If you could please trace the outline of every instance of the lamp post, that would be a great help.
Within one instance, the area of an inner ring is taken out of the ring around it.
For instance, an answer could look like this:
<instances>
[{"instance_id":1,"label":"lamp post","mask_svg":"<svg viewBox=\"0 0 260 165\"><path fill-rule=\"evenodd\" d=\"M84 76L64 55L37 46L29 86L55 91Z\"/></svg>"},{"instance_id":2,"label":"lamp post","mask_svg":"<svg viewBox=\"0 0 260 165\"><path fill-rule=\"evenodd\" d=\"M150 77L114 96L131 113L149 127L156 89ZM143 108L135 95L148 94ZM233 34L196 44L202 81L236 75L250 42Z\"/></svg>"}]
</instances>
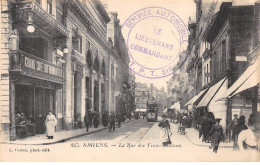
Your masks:
<instances>
[{"instance_id":1,"label":"lamp post","mask_svg":"<svg viewBox=\"0 0 260 165\"><path fill-rule=\"evenodd\" d=\"M31 12L29 12L28 15L28 23L27 30L29 33L33 33L35 30L35 28L33 24L33 16Z\"/></svg>"}]
</instances>

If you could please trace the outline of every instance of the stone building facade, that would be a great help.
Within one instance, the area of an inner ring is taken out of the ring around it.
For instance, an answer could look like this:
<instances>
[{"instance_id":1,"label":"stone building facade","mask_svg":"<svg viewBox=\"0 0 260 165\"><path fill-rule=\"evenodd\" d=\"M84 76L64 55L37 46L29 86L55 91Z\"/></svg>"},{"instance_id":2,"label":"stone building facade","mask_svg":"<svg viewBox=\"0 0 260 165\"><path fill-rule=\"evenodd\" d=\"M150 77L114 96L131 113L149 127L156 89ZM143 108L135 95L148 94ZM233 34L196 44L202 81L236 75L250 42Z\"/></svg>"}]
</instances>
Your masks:
<instances>
[{"instance_id":1,"label":"stone building facade","mask_svg":"<svg viewBox=\"0 0 260 165\"><path fill-rule=\"evenodd\" d=\"M119 22L117 18L107 12L99 0L72 0L68 1L58 0L3 0L1 3L1 48L0 65L1 77L0 81L1 85L0 106L1 139L6 140L14 140L19 138L19 130L24 128L17 123L20 114L24 115L27 121L28 133L31 135L45 133L44 121L48 111L53 112L58 121L56 128L57 131L65 129L74 129L77 127L84 127L83 119L87 110L101 114L106 111L115 111L117 97L121 98L121 105L126 107L125 104L127 96L127 92L131 87L128 82L129 74L129 70L128 66L129 60L126 47L121 34ZM110 25L114 25L114 33L116 34L112 39Z\"/></svg>"}]
</instances>

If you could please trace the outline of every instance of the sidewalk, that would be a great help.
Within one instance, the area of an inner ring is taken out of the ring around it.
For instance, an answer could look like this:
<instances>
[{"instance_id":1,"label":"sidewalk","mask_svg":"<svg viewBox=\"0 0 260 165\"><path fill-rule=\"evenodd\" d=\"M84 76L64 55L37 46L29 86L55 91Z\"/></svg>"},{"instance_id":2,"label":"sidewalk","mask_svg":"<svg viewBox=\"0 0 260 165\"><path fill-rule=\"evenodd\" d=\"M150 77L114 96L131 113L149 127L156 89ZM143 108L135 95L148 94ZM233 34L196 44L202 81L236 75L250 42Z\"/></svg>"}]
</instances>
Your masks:
<instances>
[{"instance_id":1,"label":"sidewalk","mask_svg":"<svg viewBox=\"0 0 260 165\"><path fill-rule=\"evenodd\" d=\"M199 131L192 127L193 128L185 128L185 133L184 137L185 135L189 141L194 145L200 146L203 147L208 147L212 144L208 143L202 142L202 138L199 138ZM220 142L220 143L219 147L222 148L233 148L233 142ZM171 123L176 126L177 126L177 130L178 129L178 125L174 123Z\"/></svg>"},{"instance_id":2,"label":"sidewalk","mask_svg":"<svg viewBox=\"0 0 260 165\"><path fill-rule=\"evenodd\" d=\"M64 130L56 132L55 133L54 139L48 139L45 134L36 134L35 136L31 136L23 139L17 139L16 141L0 142L3 144L8 144L27 145L48 145L57 143L61 143L71 139L83 136L97 132L107 129L109 129L109 126L107 127L100 125L99 128L89 128L89 132L86 132L86 128L71 130L67 130L69 131ZM127 120L126 121L121 123L121 125L127 123L131 121L129 120ZM135 119L130 120L132 121Z\"/></svg>"}]
</instances>

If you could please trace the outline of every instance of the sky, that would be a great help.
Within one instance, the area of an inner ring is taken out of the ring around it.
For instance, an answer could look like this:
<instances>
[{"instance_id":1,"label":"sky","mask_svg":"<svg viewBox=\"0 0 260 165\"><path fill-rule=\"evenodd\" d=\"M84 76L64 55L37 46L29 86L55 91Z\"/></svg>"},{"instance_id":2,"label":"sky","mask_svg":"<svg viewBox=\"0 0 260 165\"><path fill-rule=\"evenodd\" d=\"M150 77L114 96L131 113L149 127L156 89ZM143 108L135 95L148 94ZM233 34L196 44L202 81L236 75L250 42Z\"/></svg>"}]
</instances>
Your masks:
<instances>
[{"instance_id":1,"label":"sky","mask_svg":"<svg viewBox=\"0 0 260 165\"><path fill-rule=\"evenodd\" d=\"M118 12L118 17L120 20L120 24L123 25L132 14L139 10L144 8L155 7L161 7L169 10L175 13L183 22L187 28L188 22L190 16L193 21L195 20L196 7L194 1L195 0L101 0L108 5L108 12ZM176 39L174 35L177 34L174 30L176 31L176 28L172 27L166 20L150 18L143 21L136 25L131 34L133 33L132 37L131 46L138 45L144 45L153 50L158 50L161 54L171 54L170 50L163 49L157 46L151 45L150 46L146 44L139 40L134 40L137 35L144 34L149 37L154 39L155 35L152 35L149 31L153 30L148 28L151 26L155 27L162 27L164 36L160 38L162 42L168 43L172 40ZM134 50L130 50L131 55L133 55L137 62L149 61L144 65L152 66L152 65L159 68L164 63L159 63L162 62L162 57L161 59L151 58L146 58L145 54L142 55ZM153 83L155 87L159 88L163 87L167 90L167 86L166 82L171 78L171 75L164 78L155 79L151 79L144 77L140 76L136 74L136 82L140 82ZM179 49L186 50L187 44L183 44ZM122 32L126 42L128 42L125 32L122 29ZM178 60L177 58L175 62L171 64L174 65ZM176 42L180 42L180 39L173 44L176 44ZM173 35L169 33L172 31ZM177 55L179 54L173 51ZM139 57L145 57L143 58L137 58ZM171 38L167 36L173 37ZM165 59L167 56L165 55Z\"/></svg>"}]
</instances>

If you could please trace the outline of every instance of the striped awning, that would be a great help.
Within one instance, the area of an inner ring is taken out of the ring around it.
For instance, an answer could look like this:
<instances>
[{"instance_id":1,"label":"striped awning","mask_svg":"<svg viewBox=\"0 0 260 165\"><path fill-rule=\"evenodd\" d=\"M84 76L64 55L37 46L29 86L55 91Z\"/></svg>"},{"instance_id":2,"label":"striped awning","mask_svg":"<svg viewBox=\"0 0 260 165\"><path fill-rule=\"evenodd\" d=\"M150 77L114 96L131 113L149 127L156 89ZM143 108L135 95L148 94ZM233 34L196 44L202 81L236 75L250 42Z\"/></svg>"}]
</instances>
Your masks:
<instances>
[{"instance_id":1,"label":"striped awning","mask_svg":"<svg viewBox=\"0 0 260 165\"><path fill-rule=\"evenodd\" d=\"M212 99L218 91L224 82L225 82L226 78L226 77L224 78L220 81L211 87L209 89L202 99L201 100L197 106L198 107L204 107L208 106L208 105Z\"/></svg>"},{"instance_id":2,"label":"striped awning","mask_svg":"<svg viewBox=\"0 0 260 165\"><path fill-rule=\"evenodd\" d=\"M194 96L189 102L184 105L185 106L191 105L195 103L208 89L209 88L202 90L199 94Z\"/></svg>"}]
</instances>

